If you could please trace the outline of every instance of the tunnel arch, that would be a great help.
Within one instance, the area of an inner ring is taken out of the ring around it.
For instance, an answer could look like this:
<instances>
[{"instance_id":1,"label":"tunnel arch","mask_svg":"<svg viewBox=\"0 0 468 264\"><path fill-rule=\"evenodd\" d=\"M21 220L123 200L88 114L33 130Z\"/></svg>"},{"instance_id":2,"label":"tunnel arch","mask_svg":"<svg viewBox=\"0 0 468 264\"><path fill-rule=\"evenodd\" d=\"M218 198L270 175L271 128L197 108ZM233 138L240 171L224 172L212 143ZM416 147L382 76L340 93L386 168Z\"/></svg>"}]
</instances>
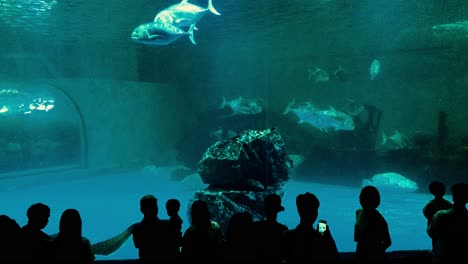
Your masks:
<instances>
[{"instance_id":1,"label":"tunnel arch","mask_svg":"<svg viewBox=\"0 0 468 264\"><path fill-rule=\"evenodd\" d=\"M85 119L81 110L78 104L70 94L58 85L50 85L50 87L52 87L58 91L66 97L69 101L76 111L78 115L78 119L80 132L80 142L81 142L80 146L81 150L80 157L80 162L82 167L87 168L88 166L88 140L86 124Z\"/></svg>"},{"instance_id":2,"label":"tunnel arch","mask_svg":"<svg viewBox=\"0 0 468 264\"><path fill-rule=\"evenodd\" d=\"M42 171L73 168L88 168L88 144L86 126L80 107L71 95L59 85L47 83L27 82L0 83L0 120L0 157L2 161L0 165L0 174L15 175L29 174L35 171Z\"/></svg>"}]
</instances>

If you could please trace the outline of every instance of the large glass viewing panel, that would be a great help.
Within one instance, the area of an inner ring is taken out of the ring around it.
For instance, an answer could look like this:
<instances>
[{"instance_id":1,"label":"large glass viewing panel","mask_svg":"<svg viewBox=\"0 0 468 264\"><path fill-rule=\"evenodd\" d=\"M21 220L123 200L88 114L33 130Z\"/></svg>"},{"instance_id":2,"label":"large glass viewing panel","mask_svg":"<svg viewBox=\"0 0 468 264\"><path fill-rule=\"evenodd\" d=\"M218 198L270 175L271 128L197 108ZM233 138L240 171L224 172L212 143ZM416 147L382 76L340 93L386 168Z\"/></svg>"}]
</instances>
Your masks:
<instances>
[{"instance_id":1,"label":"large glass viewing panel","mask_svg":"<svg viewBox=\"0 0 468 264\"><path fill-rule=\"evenodd\" d=\"M83 124L78 110L71 100L59 89L51 86L34 84L2 83L0 90L0 138L1 142L0 157L0 173L9 173L60 167L80 167L84 161L81 153L85 152L85 141Z\"/></svg>"},{"instance_id":2,"label":"large glass viewing panel","mask_svg":"<svg viewBox=\"0 0 468 264\"><path fill-rule=\"evenodd\" d=\"M173 197L180 200L184 232L189 226L188 208L194 198L209 199L213 216L225 228L229 215L242 209L250 210L256 221L263 217L261 209L263 195L273 192L281 195L285 211L278 214L278 220L293 229L299 222L294 198L302 192L314 192L320 200L319 219L327 220L339 250L352 253L356 246L353 235L361 188L369 184L377 186L382 194L379 210L388 222L393 244L388 250L430 250L432 243L426 232L427 221L420 210L432 197L428 191L429 183L438 179L446 185L446 198L450 201L450 185L468 178L468 1L406 0L164 0L61 1L54 0L0 0L0 202L0 214L6 214L22 225L27 224L26 211L32 203L43 202L51 207L51 216L44 232L57 234L61 213L68 208L78 208L83 220L83 234L94 244L113 237L140 220L139 199L150 193L158 197L159 217L166 219L165 202ZM97 259L121 259L138 258L138 252L129 236L113 254L96 254Z\"/></svg>"}]
</instances>

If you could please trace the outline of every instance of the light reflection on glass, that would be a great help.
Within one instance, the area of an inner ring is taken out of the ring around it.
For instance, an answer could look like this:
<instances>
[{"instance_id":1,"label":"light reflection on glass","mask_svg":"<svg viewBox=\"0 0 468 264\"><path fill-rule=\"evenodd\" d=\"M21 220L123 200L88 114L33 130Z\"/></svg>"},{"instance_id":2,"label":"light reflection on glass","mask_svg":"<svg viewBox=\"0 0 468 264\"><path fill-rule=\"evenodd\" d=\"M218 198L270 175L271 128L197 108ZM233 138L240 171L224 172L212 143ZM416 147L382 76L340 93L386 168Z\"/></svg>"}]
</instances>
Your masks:
<instances>
[{"instance_id":1,"label":"light reflection on glass","mask_svg":"<svg viewBox=\"0 0 468 264\"><path fill-rule=\"evenodd\" d=\"M0 114L12 114L16 113L25 114L30 114L34 111L42 111L47 112L51 110L55 107L55 99L50 96L43 96L32 95L25 93L20 92L15 89L0 89L0 105L3 105L0 109Z\"/></svg>"}]
</instances>

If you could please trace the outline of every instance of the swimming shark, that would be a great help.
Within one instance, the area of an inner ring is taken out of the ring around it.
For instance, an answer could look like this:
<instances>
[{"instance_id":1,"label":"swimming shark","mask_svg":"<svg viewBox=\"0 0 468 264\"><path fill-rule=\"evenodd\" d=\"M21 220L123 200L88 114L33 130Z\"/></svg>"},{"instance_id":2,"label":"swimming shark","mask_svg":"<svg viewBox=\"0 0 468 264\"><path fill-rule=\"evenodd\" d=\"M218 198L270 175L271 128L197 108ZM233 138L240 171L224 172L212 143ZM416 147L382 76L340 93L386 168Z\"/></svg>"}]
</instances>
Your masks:
<instances>
[{"instance_id":1,"label":"swimming shark","mask_svg":"<svg viewBox=\"0 0 468 264\"><path fill-rule=\"evenodd\" d=\"M169 23L177 27L181 28L185 27L189 27L196 24L208 11L216 15L222 15L213 7L212 0L208 0L208 8L203 8L194 4L188 3L188 0L182 0L180 3L170 6L163 10L158 13L154 18L154 22L158 22Z\"/></svg>"},{"instance_id":2,"label":"swimming shark","mask_svg":"<svg viewBox=\"0 0 468 264\"><path fill-rule=\"evenodd\" d=\"M150 22L139 25L135 28L131 34L131 39L134 41L145 44L154 45L167 45L175 41L183 36L188 36L191 42L196 45L193 33L195 26L194 24L190 26L189 30L187 32L169 23L159 22Z\"/></svg>"}]
</instances>

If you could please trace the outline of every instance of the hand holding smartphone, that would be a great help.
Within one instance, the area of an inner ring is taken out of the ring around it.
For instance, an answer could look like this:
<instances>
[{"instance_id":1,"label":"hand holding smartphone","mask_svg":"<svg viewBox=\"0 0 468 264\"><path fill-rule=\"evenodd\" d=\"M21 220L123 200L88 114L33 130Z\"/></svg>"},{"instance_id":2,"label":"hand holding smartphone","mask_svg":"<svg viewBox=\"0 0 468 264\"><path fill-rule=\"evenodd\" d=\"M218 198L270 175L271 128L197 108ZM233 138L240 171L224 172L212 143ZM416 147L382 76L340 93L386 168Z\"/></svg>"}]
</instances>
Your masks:
<instances>
[{"instance_id":1,"label":"hand holding smartphone","mask_svg":"<svg viewBox=\"0 0 468 264\"><path fill-rule=\"evenodd\" d=\"M317 229L319 233L323 235L323 234L327 229L327 221L323 220L319 220L318 223L318 227Z\"/></svg>"}]
</instances>

